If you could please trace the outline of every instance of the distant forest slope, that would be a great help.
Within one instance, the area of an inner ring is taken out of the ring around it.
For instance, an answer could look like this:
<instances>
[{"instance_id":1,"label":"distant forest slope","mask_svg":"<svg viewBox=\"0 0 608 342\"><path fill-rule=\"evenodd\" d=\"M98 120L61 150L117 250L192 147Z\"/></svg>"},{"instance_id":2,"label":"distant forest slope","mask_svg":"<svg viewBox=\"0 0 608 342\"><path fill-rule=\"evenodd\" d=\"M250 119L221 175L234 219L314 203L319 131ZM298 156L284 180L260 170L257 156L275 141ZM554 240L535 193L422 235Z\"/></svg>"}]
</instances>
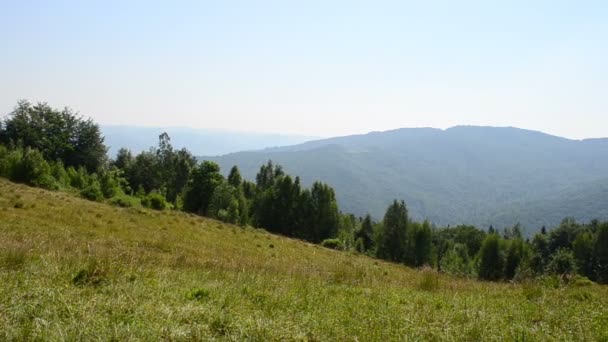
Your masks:
<instances>
[{"instance_id":1,"label":"distant forest slope","mask_svg":"<svg viewBox=\"0 0 608 342\"><path fill-rule=\"evenodd\" d=\"M491 225L500 228L520 223L529 233L538 230L542 225L555 226L565 215L581 220L608 219L608 139L571 140L533 131L511 128L459 126L444 130L426 128L404 129L313 141L293 146L230 154L219 157L202 157L219 163L224 171L237 164L246 178L253 179L261 164L270 159L284 166L287 172L300 175L305 186L318 178L335 187L342 210L360 215L370 213L377 218L381 217L388 203L394 198L404 198L413 216L418 219L427 218L438 225L473 224L484 227Z\"/></svg>"}]
</instances>

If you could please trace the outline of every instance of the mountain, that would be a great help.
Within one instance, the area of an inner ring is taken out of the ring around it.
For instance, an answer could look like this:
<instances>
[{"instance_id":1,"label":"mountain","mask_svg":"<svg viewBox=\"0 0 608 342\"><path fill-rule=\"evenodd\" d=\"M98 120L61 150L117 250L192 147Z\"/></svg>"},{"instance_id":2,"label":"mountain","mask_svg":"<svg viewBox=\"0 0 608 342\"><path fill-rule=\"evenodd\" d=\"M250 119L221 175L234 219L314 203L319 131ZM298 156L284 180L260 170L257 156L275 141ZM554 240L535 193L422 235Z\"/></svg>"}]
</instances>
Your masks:
<instances>
[{"instance_id":1,"label":"mountain","mask_svg":"<svg viewBox=\"0 0 608 342\"><path fill-rule=\"evenodd\" d=\"M236 164L246 178L253 179L260 165L270 159L283 166L288 173L300 176L304 185L308 185L319 179L335 187L342 210L360 215L370 213L377 219L381 218L389 202L396 198L405 200L413 217L417 219L428 219L439 225L472 224L482 227L494 226L500 228L520 223L527 231L535 231L543 225L554 226L567 216L582 220L608 217L608 139L571 140L538 132L509 127L456 126L445 130L429 128L411 128L311 141L296 145L204 158L218 162L225 173Z\"/></svg>"},{"instance_id":2,"label":"mountain","mask_svg":"<svg viewBox=\"0 0 608 342\"><path fill-rule=\"evenodd\" d=\"M131 149L135 154L157 145L159 135L164 132L168 133L172 140L173 146L177 148L185 147L196 155L217 155L246 150L253 150L276 146L280 146L297 144L316 138L303 136L259 133L236 132L178 127L151 127L129 126L101 126L102 133L105 137L105 142L109 149L108 153L111 157L115 156L118 150L123 147Z\"/></svg>"}]
</instances>

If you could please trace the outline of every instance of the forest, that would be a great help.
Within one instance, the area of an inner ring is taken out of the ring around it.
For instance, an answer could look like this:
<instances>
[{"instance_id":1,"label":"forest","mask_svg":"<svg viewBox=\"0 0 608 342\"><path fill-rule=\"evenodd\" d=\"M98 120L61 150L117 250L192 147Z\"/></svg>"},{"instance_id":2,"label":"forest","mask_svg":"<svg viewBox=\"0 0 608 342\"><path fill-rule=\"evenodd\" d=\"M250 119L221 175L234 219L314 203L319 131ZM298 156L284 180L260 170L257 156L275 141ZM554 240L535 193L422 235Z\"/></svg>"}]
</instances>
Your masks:
<instances>
[{"instance_id":1,"label":"forest","mask_svg":"<svg viewBox=\"0 0 608 342\"><path fill-rule=\"evenodd\" d=\"M302 186L299 177L287 174L281 166L269 161L261 166L254 180L243 179L237 167L232 167L227 178L223 176L217 163L197 160L187 149L175 150L167 133L160 135L157 146L135 155L125 148L119 150L116 156L109 158L99 126L92 120L86 119L69 109L55 109L44 103L33 104L20 100L15 108L0 124L0 175L12 181L46 189L77 193L86 199L126 207L142 206L156 210L176 210L213 218L236 225L254 227L339 250L350 251L414 267L430 267L449 274L492 281L514 281L554 274L565 280L580 276L599 283L608 283L608 222L593 220L583 224L567 217L557 227L544 227L532 237L525 237L519 224L500 229L464 225L439 227L428 221L418 222L411 219L405 201L396 199L389 205L382 219L376 221L369 215L358 217L340 210L334 189L328 184L316 182L308 188Z\"/></svg>"}]
</instances>

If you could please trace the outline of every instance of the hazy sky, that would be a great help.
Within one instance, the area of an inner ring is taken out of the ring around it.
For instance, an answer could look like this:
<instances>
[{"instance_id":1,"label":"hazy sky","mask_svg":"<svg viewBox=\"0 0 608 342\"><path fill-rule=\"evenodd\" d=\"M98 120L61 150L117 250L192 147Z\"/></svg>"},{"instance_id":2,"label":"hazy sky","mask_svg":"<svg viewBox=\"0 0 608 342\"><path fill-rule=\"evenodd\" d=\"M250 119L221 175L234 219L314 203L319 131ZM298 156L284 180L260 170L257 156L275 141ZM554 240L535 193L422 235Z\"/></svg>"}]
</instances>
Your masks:
<instances>
[{"instance_id":1,"label":"hazy sky","mask_svg":"<svg viewBox=\"0 0 608 342\"><path fill-rule=\"evenodd\" d=\"M608 136L608 1L352 1L251 1L98 1L19 1L0 2L0 114L10 113L17 100L46 101L57 107L69 106L103 124L126 124L156 126L183 126L326 136L408 127L428 126L442 128L460 124L517 126L573 138Z\"/></svg>"}]
</instances>

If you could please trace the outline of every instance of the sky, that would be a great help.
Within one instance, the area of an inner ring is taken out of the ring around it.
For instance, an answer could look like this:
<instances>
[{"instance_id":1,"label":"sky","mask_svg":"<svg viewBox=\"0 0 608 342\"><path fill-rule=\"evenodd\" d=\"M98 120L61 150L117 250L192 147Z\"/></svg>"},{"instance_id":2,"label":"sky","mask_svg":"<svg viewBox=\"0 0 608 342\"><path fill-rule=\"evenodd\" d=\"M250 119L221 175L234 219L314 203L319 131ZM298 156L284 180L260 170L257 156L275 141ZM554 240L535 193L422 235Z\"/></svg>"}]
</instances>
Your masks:
<instances>
[{"instance_id":1,"label":"sky","mask_svg":"<svg viewBox=\"0 0 608 342\"><path fill-rule=\"evenodd\" d=\"M0 115L9 113L19 99L47 102L54 107L68 106L104 125L172 126L319 136L345 135L406 127L428 127L445 128L457 125L516 126L575 139L608 136L608 1L489 1L340 1L252 1L48 1L0 1Z\"/></svg>"}]
</instances>

